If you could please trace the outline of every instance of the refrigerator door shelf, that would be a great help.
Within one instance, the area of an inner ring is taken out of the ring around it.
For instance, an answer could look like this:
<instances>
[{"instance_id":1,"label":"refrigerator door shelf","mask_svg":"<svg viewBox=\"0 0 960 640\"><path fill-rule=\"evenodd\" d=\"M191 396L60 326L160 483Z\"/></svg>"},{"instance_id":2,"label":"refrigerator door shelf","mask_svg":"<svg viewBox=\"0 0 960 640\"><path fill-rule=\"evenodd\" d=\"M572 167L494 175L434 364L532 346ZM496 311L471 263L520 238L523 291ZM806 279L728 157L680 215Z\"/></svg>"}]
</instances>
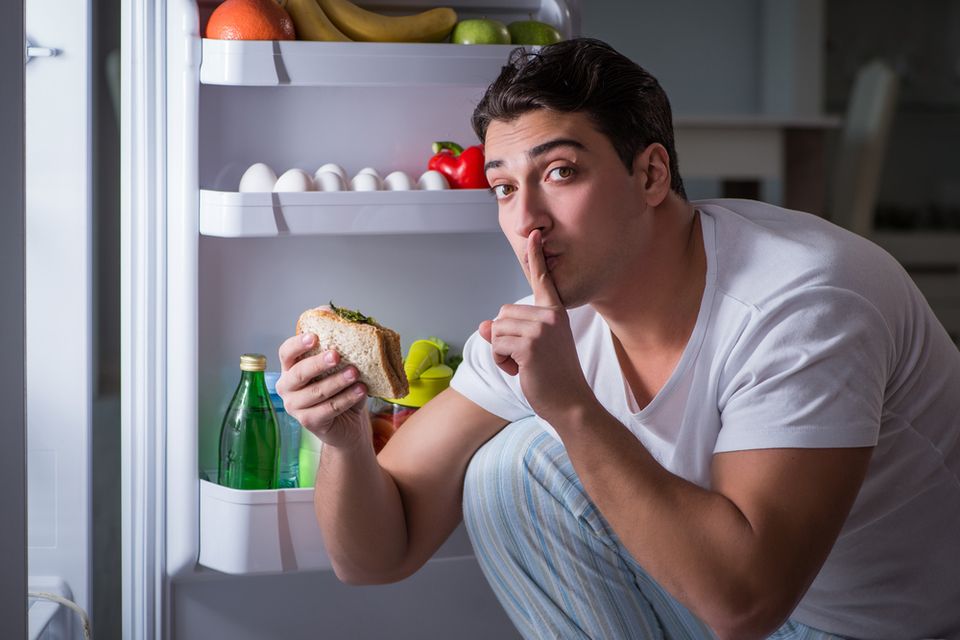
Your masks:
<instances>
[{"instance_id":1,"label":"refrigerator door shelf","mask_svg":"<svg viewBox=\"0 0 960 640\"><path fill-rule=\"evenodd\" d=\"M485 86L496 77L514 46L508 45L458 45L446 43L381 43L282 41L240 41L203 39L200 78L201 84L245 86L329 86L354 87L369 86L392 87L427 86Z\"/></svg>"},{"instance_id":2,"label":"refrigerator door shelf","mask_svg":"<svg viewBox=\"0 0 960 640\"><path fill-rule=\"evenodd\" d=\"M201 52L200 83L207 84L258 86L296 85L303 86L485 86L496 77L514 45L463 45L444 43L393 43L274 41L237 41L202 39ZM505 23L532 18L555 25L564 39L580 35L579 0L448 0L445 4L455 9L461 19L485 17L500 20ZM408 14L437 6L426 0L381 0L375 4L387 13ZM202 26L217 0L199 0ZM185 22L189 34L194 35L195 15Z\"/></svg>"},{"instance_id":3,"label":"refrigerator door shelf","mask_svg":"<svg viewBox=\"0 0 960 640\"><path fill-rule=\"evenodd\" d=\"M442 233L499 233L496 201L487 189L465 189L461 190L419 191L241 193L206 190L200 190L200 234L223 237L268 237L288 235L419 234Z\"/></svg>"},{"instance_id":4,"label":"refrigerator door shelf","mask_svg":"<svg viewBox=\"0 0 960 640\"><path fill-rule=\"evenodd\" d=\"M313 511L313 488L251 491L234 490L200 479L200 541L199 564L229 574L254 574L322 570L330 570L331 566ZM473 553L466 533L461 525L435 554L434 559L472 557Z\"/></svg>"},{"instance_id":5,"label":"refrigerator door shelf","mask_svg":"<svg viewBox=\"0 0 960 640\"><path fill-rule=\"evenodd\" d=\"M244 491L231 489L200 479L200 564L229 574L242 574L327 569L331 567L313 512L313 490L307 489Z\"/></svg>"}]
</instances>

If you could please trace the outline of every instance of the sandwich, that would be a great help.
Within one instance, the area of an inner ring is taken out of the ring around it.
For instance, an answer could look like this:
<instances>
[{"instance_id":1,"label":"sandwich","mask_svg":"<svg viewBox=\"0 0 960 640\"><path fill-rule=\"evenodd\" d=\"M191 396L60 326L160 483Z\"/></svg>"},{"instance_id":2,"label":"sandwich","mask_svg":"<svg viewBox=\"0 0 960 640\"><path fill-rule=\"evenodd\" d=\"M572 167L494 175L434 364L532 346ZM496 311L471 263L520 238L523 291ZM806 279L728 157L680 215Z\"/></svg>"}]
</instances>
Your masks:
<instances>
[{"instance_id":1,"label":"sandwich","mask_svg":"<svg viewBox=\"0 0 960 640\"><path fill-rule=\"evenodd\" d=\"M368 395L385 398L402 398L409 393L408 381L404 369L400 346L399 334L357 311L335 307L331 301L329 307L319 307L305 311L298 318L296 334L313 333L318 337L318 345L302 357L307 357L332 349L341 355L340 363L324 375L330 375L352 364L360 373L359 381L366 384Z\"/></svg>"}]
</instances>

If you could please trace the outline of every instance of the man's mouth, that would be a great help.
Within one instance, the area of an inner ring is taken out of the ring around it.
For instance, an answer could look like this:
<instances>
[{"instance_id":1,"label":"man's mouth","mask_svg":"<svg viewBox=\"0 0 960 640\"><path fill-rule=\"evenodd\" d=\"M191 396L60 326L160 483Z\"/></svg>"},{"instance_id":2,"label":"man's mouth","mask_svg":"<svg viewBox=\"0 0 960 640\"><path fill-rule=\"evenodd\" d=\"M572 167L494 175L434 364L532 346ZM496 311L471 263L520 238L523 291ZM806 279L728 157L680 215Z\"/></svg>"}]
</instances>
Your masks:
<instances>
[{"instance_id":1,"label":"man's mouth","mask_svg":"<svg viewBox=\"0 0 960 640\"><path fill-rule=\"evenodd\" d=\"M543 252L544 260L548 267L549 268L552 262L556 262L560 255L559 253L546 252ZM524 253L523 258L525 264L530 264L530 254Z\"/></svg>"}]
</instances>

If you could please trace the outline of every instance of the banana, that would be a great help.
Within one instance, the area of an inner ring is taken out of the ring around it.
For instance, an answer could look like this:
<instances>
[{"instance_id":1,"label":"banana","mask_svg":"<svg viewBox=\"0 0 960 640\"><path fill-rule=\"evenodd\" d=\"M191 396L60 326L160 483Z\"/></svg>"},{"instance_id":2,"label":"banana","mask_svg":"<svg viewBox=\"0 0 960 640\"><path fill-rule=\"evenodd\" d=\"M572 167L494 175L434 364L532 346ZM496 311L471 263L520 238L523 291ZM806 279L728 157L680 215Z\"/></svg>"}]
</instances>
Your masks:
<instances>
[{"instance_id":1,"label":"banana","mask_svg":"<svg viewBox=\"0 0 960 640\"><path fill-rule=\"evenodd\" d=\"M286 0L284 7L294 22L297 38L301 40L324 41L351 41L350 37L341 32L330 20L320 7L315 0Z\"/></svg>"},{"instance_id":2,"label":"banana","mask_svg":"<svg viewBox=\"0 0 960 640\"><path fill-rule=\"evenodd\" d=\"M354 40L376 42L440 42L450 33L457 21L457 14L452 8L446 7L430 9L418 14L406 16L388 16L369 11L358 6L349 0L315 0L332 21L341 31Z\"/></svg>"}]
</instances>

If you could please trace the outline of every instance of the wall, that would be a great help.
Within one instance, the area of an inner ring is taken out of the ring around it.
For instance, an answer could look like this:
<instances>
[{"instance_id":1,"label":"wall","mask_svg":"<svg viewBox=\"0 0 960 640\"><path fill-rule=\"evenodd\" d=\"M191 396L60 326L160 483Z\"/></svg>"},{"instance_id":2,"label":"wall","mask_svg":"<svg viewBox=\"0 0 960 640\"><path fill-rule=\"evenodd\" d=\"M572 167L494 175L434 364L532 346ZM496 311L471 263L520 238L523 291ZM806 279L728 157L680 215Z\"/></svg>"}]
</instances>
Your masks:
<instances>
[{"instance_id":1,"label":"wall","mask_svg":"<svg viewBox=\"0 0 960 640\"><path fill-rule=\"evenodd\" d=\"M583 35L604 40L651 72L658 79L670 98L675 113L694 114L731 114L757 112L760 107L760 76L758 58L761 17L760 0L728 0L724 2L705 2L701 0L676 0L669 2L639 2L625 3L614 0L581 0L581 30Z\"/></svg>"}]
</instances>

